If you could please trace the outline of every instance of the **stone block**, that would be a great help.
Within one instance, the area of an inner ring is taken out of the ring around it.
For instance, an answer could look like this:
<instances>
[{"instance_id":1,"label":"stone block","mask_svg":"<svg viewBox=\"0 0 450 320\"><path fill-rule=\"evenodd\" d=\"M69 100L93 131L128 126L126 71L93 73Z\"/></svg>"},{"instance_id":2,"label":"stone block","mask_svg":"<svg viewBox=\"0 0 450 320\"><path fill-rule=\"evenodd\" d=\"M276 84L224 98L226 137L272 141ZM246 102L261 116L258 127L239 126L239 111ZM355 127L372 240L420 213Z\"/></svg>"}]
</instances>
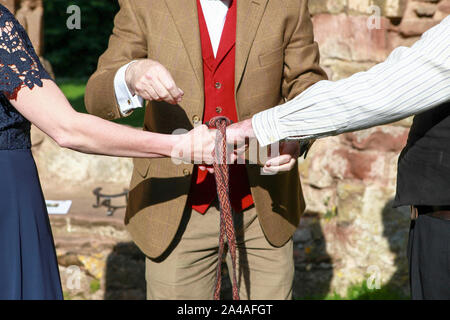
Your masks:
<instances>
[{"instance_id":1,"label":"stone block","mask_svg":"<svg viewBox=\"0 0 450 320\"><path fill-rule=\"evenodd\" d=\"M385 0L384 8L383 13L386 17L391 18L399 18L403 17L405 11L407 0Z\"/></svg>"},{"instance_id":2,"label":"stone block","mask_svg":"<svg viewBox=\"0 0 450 320\"><path fill-rule=\"evenodd\" d=\"M325 58L339 59L347 61L368 62L381 62L386 58L389 47L388 42L387 32L390 27L390 21L382 16L380 19L380 29L369 29L370 21L367 16L348 16L344 14L335 15L325 14L320 14L313 17L313 21L315 30L315 36L316 40L319 44L322 57Z\"/></svg>"},{"instance_id":3,"label":"stone block","mask_svg":"<svg viewBox=\"0 0 450 320\"><path fill-rule=\"evenodd\" d=\"M382 126L356 132L348 133L344 135L345 140L349 142L353 147L359 150L375 150L383 152L400 152L406 144L409 130L403 127L387 126Z\"/></svg>"},{"instance_id":4,"label":"stone block","mask_svg":"<svg viewBox=\"0 0 450 320\"><path fill-rule=\"evenodd\" d=\"M429 29L433 27L439 23L440 21L432 19L433 18L424 18L420 19L411 19L403 20L399 28L400 33L405 37L419 36L421 35Z\"/></svg>"},{"instance_id":5,"label":"stone block","mask_svg":"<svg viewBox=\"0 0 450 320\"><path fill-rule=\"evenodd\" d=\"M60 148L53 140L44 134L38 129L34 127L31 134L33 145L32 151L35 158L42 183L45 187L46 184L51 185L60 184L61 187L79 186L81 184L89 185L93 184L106 183L117 183L127 186L131 177L133 166L132 160L127 158L120 158L101 156L88 155L67 149Z\"/></svg>"},{"instance_id":6,"label":"stone block","mask_svg":"<svg viewBox=\"0 0 450 320\"><path fill-rule=\"evenodd\" d=\"M323 59L321 64L326 71L330 80L335 81L347 78L351 76L356 73L366 71L375 65L375 62L360 62L346 61L338 59L333 59L327 58L329 59Z\"/></svg>"},{"instance_id":7,"label":"stone block","mask_svg":"<svg viewBox=\"0 0 450 320\"><path fill-rule=\"evenodd\" d=\"M352 221L360 214L363 207L363 201L364 193L366 188L365 184L359 181L343 181L338 183L337 187L338 207L338 214L337 216L339 221L345 221L349 222Z\"/></svg>"},{"instance_id":8,"label":"stone block","mask_svg":"<svg viewBox=\"0 0 450 320\"><path fill-rule=\"evenodd\" d=\"M347 0L309 0L309 10L312 15L314 15L322 13L328 13L335 14L339 13L344 12L346 8Z\"/></svg>"},{"instance_id":9,"label":"stone block","mask_svg":"<svg viewBox=\"0 0 450 320\"><path fill-rule=\"evenodd\" d=\"M450 16L450 0L444 0L440 2L437 7L437 11L434 16L435 19L440 21L447 17L449 14Z\"/></svg>"}]
</instances>

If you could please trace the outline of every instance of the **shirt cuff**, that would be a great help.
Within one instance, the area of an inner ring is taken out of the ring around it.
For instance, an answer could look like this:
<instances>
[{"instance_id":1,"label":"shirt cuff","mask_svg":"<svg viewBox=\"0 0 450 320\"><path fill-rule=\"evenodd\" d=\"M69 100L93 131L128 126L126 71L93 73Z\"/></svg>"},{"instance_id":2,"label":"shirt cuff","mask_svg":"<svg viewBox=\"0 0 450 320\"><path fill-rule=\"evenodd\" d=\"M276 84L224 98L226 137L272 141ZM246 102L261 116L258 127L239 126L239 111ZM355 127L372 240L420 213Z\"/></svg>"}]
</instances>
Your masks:
<instances>
[{"instance_id":1,"label":"shirt cuff","mask_svg":"<svg viewBox=\"0 0 450 320\"><path fill-rule=\"evenodd\" d=\"M285 138L281 136L277 127L277 107L255 114L252 119L252 126L257 139L259 143L262 147L272 144Z\"/></svg>"},{"instance_id":2,"label":"shirt cuff","mask_svg":"<svg viewBox=\"0 0 450 320\"><path fill-rule=\"evenodd\" d=\"M114 79L114 86L117 103L118 103L120 112L123 116L127 116L135 109L143 107L144 99L137 95L132 95L126 83L125 76L126 71L129 65L137 61L133 61L121 67L117 72Z\"/></svg>"}]
</instances>

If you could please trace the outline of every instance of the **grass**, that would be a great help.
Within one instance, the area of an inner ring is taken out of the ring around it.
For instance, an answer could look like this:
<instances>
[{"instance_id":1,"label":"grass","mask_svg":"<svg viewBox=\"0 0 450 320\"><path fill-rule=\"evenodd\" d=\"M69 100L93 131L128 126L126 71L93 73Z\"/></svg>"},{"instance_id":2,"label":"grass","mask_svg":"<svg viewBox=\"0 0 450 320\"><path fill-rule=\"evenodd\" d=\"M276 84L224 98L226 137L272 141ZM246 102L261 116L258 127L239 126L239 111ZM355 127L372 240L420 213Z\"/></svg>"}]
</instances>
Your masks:
<instances>
[{"instance_id":1,"label":"grass","mask_svg":"<svg viewBox=\"0 0 450 320\"><path fill-rule=\"evenodd\" d=\"M326 297L313 297L302 299L300 300L408 300L411 298L405 295L397 289L393 288L389 286L384 286L379 289L369 289L365 281L364 283L350 286L347 291L347 295L343 296L336 293L327 295Z\"/></svg>"},{"instance_id":2,"label":"grass","mask_svg":"<svg viewBox=\"0 0 450 320\"><path fill-rule=\"evenodd\" d=\"M71 104L77 112L87 113L87 111L84 102L85 86L86 88L87 79L57 79L57 83L60 88L63 92ZM114 120L114 122L140 128L143 126L144 114L144 108L136 110L129 116L125 118Z\"/></svg>"},{"instance_id":3,"label":"grass","mask_svg":"<svg viewBox=\"0 0 450 320\"><path fill-rule=\"evenodd\" d=\"M90 283L90 293L92 294L96 292L101 289L100 281L97 279L93 279Z\"/></svg>"}]
</instances>

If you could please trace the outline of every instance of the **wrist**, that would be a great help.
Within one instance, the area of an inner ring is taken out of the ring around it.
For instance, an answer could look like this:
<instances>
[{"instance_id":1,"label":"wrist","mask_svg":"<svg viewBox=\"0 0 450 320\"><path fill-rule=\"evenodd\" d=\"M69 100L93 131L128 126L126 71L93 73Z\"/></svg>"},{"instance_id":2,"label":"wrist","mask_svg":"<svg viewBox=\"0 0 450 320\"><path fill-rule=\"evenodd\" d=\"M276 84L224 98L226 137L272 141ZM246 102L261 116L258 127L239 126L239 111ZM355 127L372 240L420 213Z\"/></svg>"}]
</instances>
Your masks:
<instances>
[{"instance_id":1,"label":"wrist","mask_svg":"<svg viewBox=\"0 0 450 320\"><path fill-rule=\"evenodd\" d=\"M177 145L180 141L182 135L178 135L162 134L151 132L147 132L149 139L146 144L149 148L148 152L151 154L157 154L162 157L166 157L168 158L173 156L172 153L175 150Z\"/></svg>"},{"instance_id":2,"label":"wrist","mask_svg":"<svg viewBox=\"0 0 450 320\"><path fill-rule=\"evenodd\" d=\"M135 94L134 86L132 86L132 82L134 71L134 67L136 64L136 62L134 62L129 64L125 72L125 81L128 88L131 94L134 96Z\"/></svg>"},{"instance_id":3,"label":"wrist","mask_svg":"<svg viewBox=\"0 0 450 320\"><path fill-rule=\"evenodd\" d=\"M251 140L256 138L255 132L254 132L252 123L252 119L246 119L248 120L243 120L239 125L239 130L240 138L243 139L249 139Z\"/></svg>"},{"instance_id":4,"label":"wrist","mask_svg":"<svg viewBox=\"0 0 450 320\"><path fill-rule=\"evenodd\" d=\"M179 135L172 134L172 135L167 134L165 135L164 136L164 142L162 148L163 148L164 156L171 158L171 157L178 156L178 154L174 154L174 152L179 153L179 144L181 139L182 141L182 137L185 134Z\"/></svg>"},{"instance_id":5,"label":"wrist","mask_svg":"<svg viewBox=\"0 0 450 320\"><path fill-rule=\"evenodd\" d=\"M253 129L252 118L245 120L245 132L247 136L251 139L256 139L256 137L255 133Z\"/></svg>"}]
</instances>

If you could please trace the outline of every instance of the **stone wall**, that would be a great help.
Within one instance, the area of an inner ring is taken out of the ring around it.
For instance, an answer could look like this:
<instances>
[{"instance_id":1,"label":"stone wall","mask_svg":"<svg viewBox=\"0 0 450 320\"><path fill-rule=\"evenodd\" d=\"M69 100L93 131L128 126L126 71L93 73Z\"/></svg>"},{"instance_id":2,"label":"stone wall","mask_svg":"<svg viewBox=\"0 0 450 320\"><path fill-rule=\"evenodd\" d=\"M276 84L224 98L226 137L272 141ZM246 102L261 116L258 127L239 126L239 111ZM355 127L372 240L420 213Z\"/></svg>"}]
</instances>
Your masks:
<instances>
[{"instance_id":1,"label":"stone wall","mask_svg":"<svg viewBox=\"0 0 450 320\"><path fill-rule=\"evenodd\" d=\"M315 143L308 158L299 165L308 208L294 239L296 270L294 295L298 298L312 297L320 298L334 292L345 295L348 286L368 280L372 284L391 287L406 294L408 290L405 252L409 222L408 208L393 209L391 205L395 191L398 154L406 142L411 118L400 122L363 131L320 140ZM128 298L139 299L145 297L144 268L143 256L132 243L119 218L106 218L103 213L90 214L94 200L91 191L94 186L110 186L111 191L121 192L128 184L132 168L131 160L84 155L58 147L36 129L33 133L34 151L46 195L50 197L86 197L86 206L76 206L69 216L52 218L64 287L68 298ZM320 46L323 66L333 81L367 69L386 58L396 46L413 44L424 31L436 24L450 13L450 0L309 0L316 38ZM73 266L78 266L82 273L82 287L76 290L68 290ZM378 21L373 19L374 10L374 5L381 10L379 28L372 28Z\"/></svg>"},{"instance_id":2,"label":"stone wall","mask_svg":"<svg viewBox=\"0 0 450 320\"><path fill-rule=\"evenodd\" d=\"M406 294L408 290L406 248L409 223L408 208L392 209L392 200L395 194L397 162L399 153L406 144L411 118L388 125L320 140L313 147L308 159L301 164L301 173L307 205L307 213L295 237L297 270L295 293L299 297L319 295L335 292L345 295L348 286L369 280L369 287L375 283L371 280L380 280L380 286L387 286ZM408 46L417 41L422 33L439 22L450 13L450 0L310 0L310 8L313 18L316 39L320 47L322 64L332 81L345 78L357 72L366 70L375 64L384 60L393 49L399 46ZM377 24L373 17L378 7L382 15L379 21L379 28L371 28Z\"/></svg>"}]
</instances>

